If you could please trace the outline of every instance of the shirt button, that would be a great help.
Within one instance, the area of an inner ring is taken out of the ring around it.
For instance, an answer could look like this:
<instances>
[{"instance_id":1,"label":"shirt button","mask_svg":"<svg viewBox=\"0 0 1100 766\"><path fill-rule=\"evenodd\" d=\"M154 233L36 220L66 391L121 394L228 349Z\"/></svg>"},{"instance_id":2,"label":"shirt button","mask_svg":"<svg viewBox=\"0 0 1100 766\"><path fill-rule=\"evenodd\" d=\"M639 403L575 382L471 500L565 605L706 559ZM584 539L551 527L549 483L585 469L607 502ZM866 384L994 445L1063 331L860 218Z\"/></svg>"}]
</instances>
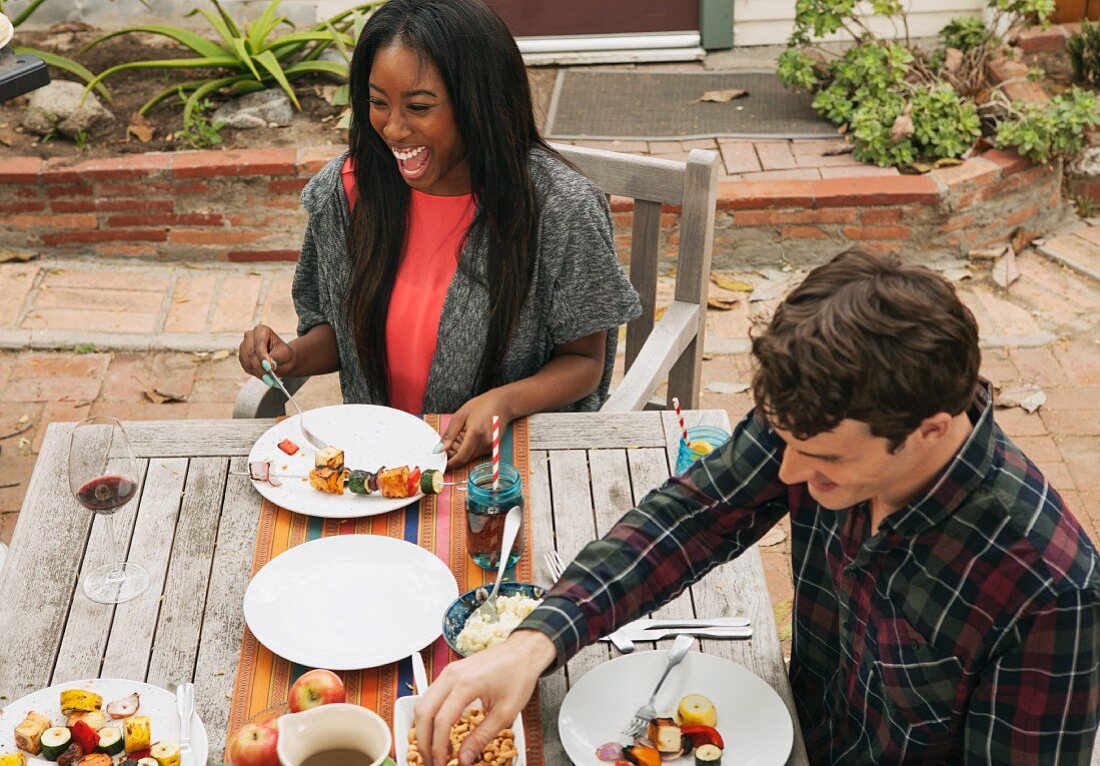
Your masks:
<instances>
[{"instance_id":1,"label":"shirt button","mask_svg":"<svg viewBox=\"0 0 1100 766\"><path fill-rule=\"evenodd\" d=\"M861 575L859 570L851 569L845 570L845 575L850 579L855 580L859 580Z\"/></svg>"}]
</instances>

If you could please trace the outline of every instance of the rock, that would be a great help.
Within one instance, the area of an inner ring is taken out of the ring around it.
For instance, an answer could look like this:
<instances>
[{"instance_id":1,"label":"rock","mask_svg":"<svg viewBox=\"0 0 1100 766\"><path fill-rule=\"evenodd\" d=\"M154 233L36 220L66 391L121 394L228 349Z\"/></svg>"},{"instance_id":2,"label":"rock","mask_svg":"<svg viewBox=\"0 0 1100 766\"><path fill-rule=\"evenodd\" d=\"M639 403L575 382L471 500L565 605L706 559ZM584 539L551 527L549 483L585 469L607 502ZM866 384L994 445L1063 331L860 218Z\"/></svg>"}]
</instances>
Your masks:
<instances>
[{"instance_id":1,"label":"rock","mask_svg":"<svg viewBox=\"0 0 1100 766\"><path fill-rule=\"evenodd\" d=\"M222 122L227 126L234 129L251 129L269 127L284 127L290 124L293 114L293 108L290 100L286 93L280 89L274 88L248 94L228 102L219 107L210 117L213 122Z\"/></svg>"},{"instance_id":2,"label":"rock","mask_svg":"<svg viewBox=\"0 0 1100 766\"><path fill-rule=\"evenodd\" d=\"M1087 147L1075 164L1072 171L1075 175L1090 176L1096 176L1100 175L1100 147Z\"/></svg>"},{"instance_id":3,"label":"rock","mask_svg":"<svg viewBox=\"0 0 1100 766\"><path fill-rule=\"evenodd\" d=\"M31 96L22 123L25 129L38 135L46 135L56 131L72 139L81 131L88 134L95 126L114 121L114 116L101 103L94 92L90 92L84 98L84 86L76 82L58 80L38 89Z\"/></svg>"},{"instance_id":4,"label":"rock","mask_svg":"<svg viewBox=\"0 0 1100 766\"><path fill-rule=\"evenodd\" d=\"M335 63L347 67L349 63L338 49L330 45L321 54L318 58L320 60ZM341 84L347 81L347 78L331 74L326 72L321 75L326 79Z\"/></svg>"}]
</instances>

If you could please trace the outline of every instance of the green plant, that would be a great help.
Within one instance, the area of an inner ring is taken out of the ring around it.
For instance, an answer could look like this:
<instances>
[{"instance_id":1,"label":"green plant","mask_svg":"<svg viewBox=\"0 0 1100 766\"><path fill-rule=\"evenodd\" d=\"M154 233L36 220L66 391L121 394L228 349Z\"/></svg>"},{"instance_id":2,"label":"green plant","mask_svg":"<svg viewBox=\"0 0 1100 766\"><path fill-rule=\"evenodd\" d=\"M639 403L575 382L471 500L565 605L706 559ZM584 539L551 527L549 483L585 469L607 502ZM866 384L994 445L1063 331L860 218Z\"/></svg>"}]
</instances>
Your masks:
<instances>
[{"instance_id":1,"label":"green plant","mask_svg":"<svg viewBox=\"0 0 1100 766\"><path fill-rule=\"evenodd\" d=\"M981 17L957 17L952 19L940 30L940 36L944 47L956 48L964 51L981 45L991 38L992 33Z\"/></svg>"},{"instance_id":2,"label":"green plant","mask_svg":"<svg viewBox=\"0 0 1100 766\"><path fill-rule=\"evenodd\" d=\"M1074 80L1100 86L1100 24L1093 24L1087 19L1082 19L1080 30L1072 35L1067 42L1066 46L1074 73Z\"/></svg>"},{"instance_id":3,"label":"green plant","mask_svg":"<svg viewBox=\"0 0 1100 766\"><path fill-rule=\"evenodd\" d=\"M919 164L962 157L986 129L1001 146L1016 146L1023 154L1043 161L1081 151L1083 126L1095 124L1083 94L1068 93L1044 107L1015 106L987 78L988 65L1000 44L990 29L999 29L1009 38L1036 20L1045 24L1054 7L1054 0L987 0L993 16L989 27L979 18L956 18L943 28L941 45L930 55L910 42L907 4L899 0L872 0L867 4L849 0L797 0L794 29L778 64L778 75L788 87L812 91L814 109L852 136L854 157L883 166ZM840 55L816 46L814 40L839 33L851 37L854 44ZM867 7L893 24L896 39L881 39L863 14Z\"/></svg>"},{"instance_id":4,"label":"green plant","mask_svg":"<svg viewBox=\"0 0 1100 766\"><path fill-rule=\"evenodd\" d=\"M220 130L226 125L223 121L212 121L205 114L213 105L205 99L195 104L191 112L186 112L183 119L183 129L175 134L177 139L185 141L193 148L197 149L208 148L221 142ZM180 99L185 101L185 96L180 92Z\"/></svg>"},{"instance_id":5,"label":"green plant","mask_svg":"<svg viewBox=\"0 0 1100 766\"><path fill-rule=\"evenodd\" d=\"M1052 97L1046 104L1027 102L1013 106L1014 118L1002 121L997 127L995 141L997 146L1015 148L1021 155L1038 162L1047 162L1054 156L1074 156L1082 150L1086 131L1100 124L1100 116L1096 115L1100 104L1093 93L1074 88L1065 93Z\"/></svg>"},{"instance_id":6,"label":"green plant","mask_svg":"<svg viewBox=\"0 0 1100 766\"><path fill-rule=\"evenodd\" d=\"M139 25L107 34L90 43L85 50L118 36L137 33L162 35L176 41L195 53L195 57L129 62L109 68L95 78L94 85L119 72L146 69L197 69L211 71L210 77L172 85L158 93L140 108L141 115L178 92L187 94L183 101L185 123L199 103L209 96L224 89L232 95L239 95L277 85L285 91L295 106L301 108L290 82L307 74L326 73L347 76L348 50L369 14L385 0L371 0L341 13L306 30L279 34L280 27L292 25L286 17L278 15L279 0L272 0L255 20L249 23L238 23L223 8L218 0L210 0L215 10L200 8L190 12L202 15L217 34L217 40L211 40L183 28L165 25ZM318 60L328 46L336 46L344 56L344 63Z\"/></svg>"},{"instance_id":7,"label":"green plant","mask_svg":"<svg viewBox=\"0 0 1100 766\"><path fill-rule=\"evenodd\" d=\"M81 355L91 353L95 351L95 345L90 342L85 342L74 345L73 352Z\"/></svg>"},{"instance_id":8,"label":"green plant","mask_svg":"<svg viewBox=\"0 0 1100 766\"><path fill-rule=\"evenodd\" d=\"M30 54L36 56L49 65L74 75L86 83L90 83L95 80L95 74L75 60L47 51L27 46L17 45L11 49L18 54ZM46 0L32 0L22 12L10 19L13 26L17 28L24 22L43 4ZM110 93L105 86L100 84L96 86L96 91L107 100L111 99ZM4 12L4 0L0 0L0 13Z\"/></svg>"},{"instance_id":9,"label":"green plant","mask_svg":"<svg viewBox=\"0 0 1100 766\"><path fill-rule=\"evenodd\" d=\"M77 130L74 136L74 142L77 148L81 152L86 151L88 146L88 136L85 130Z\"/></svg>"}]
</instances>

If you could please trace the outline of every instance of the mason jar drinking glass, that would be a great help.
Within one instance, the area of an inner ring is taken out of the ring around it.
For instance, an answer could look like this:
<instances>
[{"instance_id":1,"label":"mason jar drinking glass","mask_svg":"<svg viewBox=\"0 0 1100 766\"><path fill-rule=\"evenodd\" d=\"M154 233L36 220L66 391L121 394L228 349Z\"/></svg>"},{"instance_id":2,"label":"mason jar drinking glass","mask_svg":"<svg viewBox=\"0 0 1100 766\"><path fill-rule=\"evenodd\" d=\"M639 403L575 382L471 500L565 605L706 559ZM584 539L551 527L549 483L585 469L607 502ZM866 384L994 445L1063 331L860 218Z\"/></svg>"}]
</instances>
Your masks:
<instances>
[{"instance_id":1,"label":"mason jar drinking glass","mask_svg":"<svg viewBox=\"0 0 1100 766\"><path fill-rule=\"evenodd\" d=\"M686 441L682 438L680 439L676 465L676 475L683 474L697 460L713 451L726 442L731 437L726 431L720 428L711 426L693 426L687 429L688 437Z\"/></svg>"},{"instance_id":2,"label":"mason jar drinking glass","mask_svg":"<svg viewBox=\"0 0 1100 766\"><path fill-rule=\"evenodd\" d=\"M500 465L498 487L494 491L492 479L492 465L487 463L473 467L468 476L465 507L467 524L467 550L474 562L482 568L495 571L498 566L506 513L515 506L524 507L521 476L516 468L510 465ZM525 547L522 522L506 566L511 567L520 559Z\"/></svg>"}]
</instances>

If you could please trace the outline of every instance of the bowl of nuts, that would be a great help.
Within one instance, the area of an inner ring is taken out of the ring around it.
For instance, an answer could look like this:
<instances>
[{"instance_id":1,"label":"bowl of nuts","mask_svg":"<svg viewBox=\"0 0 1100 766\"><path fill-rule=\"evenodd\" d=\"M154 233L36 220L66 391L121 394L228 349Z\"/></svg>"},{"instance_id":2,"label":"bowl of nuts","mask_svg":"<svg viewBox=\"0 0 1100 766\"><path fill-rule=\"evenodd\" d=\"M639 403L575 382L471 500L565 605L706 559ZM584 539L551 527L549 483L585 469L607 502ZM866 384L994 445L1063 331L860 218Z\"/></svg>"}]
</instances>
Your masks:
<instances>
[{"instance_id":1,"label":"bowl of nuts","mask_svg":"<svg viewBox=\"0 0 1100 766\"><path fill-rule=\"evenodd\" d=\"M413 711L417 696L409 695L396 700L394 707L394 736L395 758L397 766L424 766L426 759L420 752L416 735ZM526 766L525 739L521 712L510 727L498 732L480 757L474 762L474 766ZM484 720L485 713L479 700L475 700L464 712L461 718L451 726L447 765L456 764L458 750L466 736Z\"/></svg>"}]
</instances>

